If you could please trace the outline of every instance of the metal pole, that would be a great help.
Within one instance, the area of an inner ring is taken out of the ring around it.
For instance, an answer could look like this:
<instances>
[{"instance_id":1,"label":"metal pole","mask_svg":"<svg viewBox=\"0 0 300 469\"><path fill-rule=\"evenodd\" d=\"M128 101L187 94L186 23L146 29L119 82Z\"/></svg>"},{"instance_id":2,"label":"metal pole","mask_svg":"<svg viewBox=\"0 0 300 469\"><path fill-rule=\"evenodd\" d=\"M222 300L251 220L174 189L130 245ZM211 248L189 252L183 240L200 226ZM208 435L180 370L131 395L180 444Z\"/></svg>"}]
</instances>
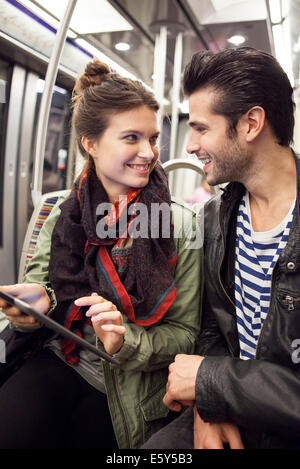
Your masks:
<instances>
[{"instance_id":1,"label":"metal pole","mask_svg":"<svg viewBox=\"0 0 300 469\"><path fill-rule=\"evenodd\" d=\"M156 35L155 47L154 56L154 90L156 98L160 105L161 125L162 129L162 122L164 111L164 97L165 75L166 62L167 44L167 27L163 25L160 29L160 33Z\"/></svg>"},{"instance_id":2,"label":"metal pole","mask_svg":"<svg viewBox=\"0 0 300 469\"><path fill-rule=\"evenodd\" d=\"M271 52L274 56L275 58L275 48L273 34L272 29L271 14L270 9L269 0L265 0L265 3L267 12L267 16L266 20L268 36L270 42Z\"/></svg>"},{"instance_id":3,"label":"metal pole","mask_svg":"<svg viewBox=\"0 0 300 469\"><path fill-rule=\"evenodd\" d=\"M177 139L178 123L178 107L180 100L181 71L182 63L183 39L183 35L181 32L177 35L176 40L174 58L173 79L172 102L172 116L171 125L170 148L170 160L174 159L175 157ZM174 192L174 187L173 187L175 179L173 173L169 175L169 185L171 193Z\"/></svg>"},{"instance_id":4,"label":"metal pole","mask_svg":"<svg viewBox=\"0 0 300 469\"><path fill-rule=\"evenodd\" d=\"M181 71L182 62L183 34L179 33L177 36L176 41L174 59L173 80L172 103L172 113L170 150L170 159L175 158L175 153L177 136L178 122L178 107L180 100Z\"/></svg>"},{"instance_id":5,"label":"metal pole","mask_svg":"<svg viewBox=\"0 0 300 469\"><path fill-rule=\"evenodd\" d=\"M52 52L47 69L44 92L42 96L37 127L36 141L34 163L34 173L31 193L34 206L38 205L42 192L42 182L47 130L52 96L53 89L57 74L58 67L70 22L77 0L69 0L63 17L60 23L59 29L57 31Z\"/></svg>"}]
</instances>

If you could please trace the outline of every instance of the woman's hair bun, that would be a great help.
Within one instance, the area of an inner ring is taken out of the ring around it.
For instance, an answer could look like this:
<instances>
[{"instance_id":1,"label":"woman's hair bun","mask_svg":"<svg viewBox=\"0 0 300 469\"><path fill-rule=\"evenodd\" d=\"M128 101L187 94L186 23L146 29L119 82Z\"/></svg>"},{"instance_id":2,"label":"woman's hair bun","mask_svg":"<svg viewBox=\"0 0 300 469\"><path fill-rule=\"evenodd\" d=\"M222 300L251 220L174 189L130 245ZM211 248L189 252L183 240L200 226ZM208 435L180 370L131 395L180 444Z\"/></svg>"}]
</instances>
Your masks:
<instances>
[{"instance_id":1,"label":"woman's hair bun","mask_svg":"<svg viewBox=\"0 0 300 469\"><path fill-rule=\"evenodd\" d=\"M76 82L74 89L75 94L81 94L83 91L91 86L99 85L109 77L111 73L109 66L99 60L95 58L92 62L90 62L86 65L85 72L79 76Z\"/></svg>"}]
</instances>

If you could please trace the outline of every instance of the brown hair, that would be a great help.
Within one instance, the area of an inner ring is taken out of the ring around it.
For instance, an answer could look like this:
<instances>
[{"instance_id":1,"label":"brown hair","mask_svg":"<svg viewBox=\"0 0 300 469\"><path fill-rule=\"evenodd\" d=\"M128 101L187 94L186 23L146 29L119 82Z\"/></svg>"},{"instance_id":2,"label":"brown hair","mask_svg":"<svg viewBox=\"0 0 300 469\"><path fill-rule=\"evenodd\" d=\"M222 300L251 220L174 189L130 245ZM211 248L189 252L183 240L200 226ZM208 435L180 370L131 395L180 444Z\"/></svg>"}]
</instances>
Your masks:
<instances>
[{"instance_id":1,"label":"brown hair","mask_svg":"<svg viewBox=\"0 0 300 469\"><path fill-rule=\"evenodd\" d=\"M195 54L185 69L183 82L185 94L189 96L201 88L210 86L219 92L214 104L213 112L224 116L228 120L230 135L235 135L238 121L246 112L254 106L260 106L265 110L266 116L279 145L286 146L290 145L293 140L294 118L294 112L293 89L286 74L276 59L266 52L247 47L242 47L234 49L226 49L216 53L209 51L200 51Z\"/></svg>"},{"instance_id":2,"label":"brown hair","mask_svg":"<svg viewBox=\"0 0 300 469\"><path fill-rule=\"evenodd\" d=\"M116 73L112 73L108 66L95 58L94 61L87 64L84 73L77 78L74 88L72 100L73 108L73 122L77 141L81 154L86 157L86 152L81 143L82 136L93 139L98 139L107 128L109 124L109 119L112 115L142 106L146 106L157 113L159 106L152 92L148 91L140 81L133 80L123 77Z\"/></svg>"}]
</instances>

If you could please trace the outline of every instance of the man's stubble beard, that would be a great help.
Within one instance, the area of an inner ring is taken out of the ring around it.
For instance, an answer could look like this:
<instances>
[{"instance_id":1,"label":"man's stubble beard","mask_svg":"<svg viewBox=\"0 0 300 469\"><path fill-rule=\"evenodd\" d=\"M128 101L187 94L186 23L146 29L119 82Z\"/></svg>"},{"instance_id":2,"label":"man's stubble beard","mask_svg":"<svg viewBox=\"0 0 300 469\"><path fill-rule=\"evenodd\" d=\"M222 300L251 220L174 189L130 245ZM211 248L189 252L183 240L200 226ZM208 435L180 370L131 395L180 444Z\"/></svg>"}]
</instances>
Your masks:
<instances>
[{"instance_id":1,"label":"man's stubble beard","mask_svg":"<svg viewBox=\"0 0 300 469\"><path fill-rule=\"evenodd\" d=\"M251 152L241 147L235 136L234 138L229 138L227 143L224 145L222 150L218 154L213 154L212 157L213 170L212 179L209 177L208 183L212 186L228 182L244 182L249 175L251 166L253 161ZM217 155L223 155L219 158Z\"/></svg>"}]
</instances>

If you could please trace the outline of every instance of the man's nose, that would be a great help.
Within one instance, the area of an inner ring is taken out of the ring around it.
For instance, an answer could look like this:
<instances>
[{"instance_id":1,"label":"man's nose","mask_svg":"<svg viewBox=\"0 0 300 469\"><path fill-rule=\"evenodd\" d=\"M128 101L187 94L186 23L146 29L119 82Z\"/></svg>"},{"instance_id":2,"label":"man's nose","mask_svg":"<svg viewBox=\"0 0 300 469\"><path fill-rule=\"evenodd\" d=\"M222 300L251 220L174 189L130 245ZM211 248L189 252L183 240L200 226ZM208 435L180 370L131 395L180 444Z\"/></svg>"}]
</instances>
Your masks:
<instances>
[{"instance_id":1,"label":"man's nose","mask_svg":"<svg viewBox=\"0 0 300 469\"><path fill-rule=\"evenodd\" d=\"M191 134L188 140L186 147L186 151L190 154L199 152L201 147L199 139L196 139L194 135L192 134Z\"/></svg>"}]
</instances>

